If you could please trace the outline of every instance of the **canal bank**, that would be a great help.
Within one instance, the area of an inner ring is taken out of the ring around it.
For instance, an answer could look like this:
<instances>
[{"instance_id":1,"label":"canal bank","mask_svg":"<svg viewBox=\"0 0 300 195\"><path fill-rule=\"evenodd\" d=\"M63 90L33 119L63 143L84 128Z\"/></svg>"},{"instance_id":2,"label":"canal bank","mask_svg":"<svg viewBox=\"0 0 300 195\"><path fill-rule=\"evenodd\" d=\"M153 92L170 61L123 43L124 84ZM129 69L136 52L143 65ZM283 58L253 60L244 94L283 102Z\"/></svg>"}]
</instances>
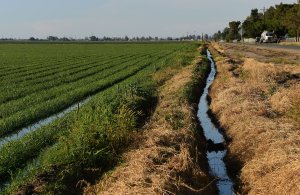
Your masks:
<instances>
[{"instance_id":1,"label":"canal bank","mask_svg":"<svg viewBox=\"0 0 300 195\"><path fill-rule=\"evenodd\" d=\"M225 160L227 162L230 175L234 179L236 192L240 194L298 194L300 190L299 185L300 162L299 153L299 97L300 93L299 76L300 71L299 66L289 59L292 55L285 57L283 61L277 61L273 60L282 55L269 50L263 51L253 51L246 46L236 47L231 47L232 45L212 43L211 51L216 61L217 71L217 75L213 84L210 90L211 102L210 107L215 117L220 125L226 133L227 143L228 153ZM266 62L272 60L272 63Z\"/></svg>"}]
</instances>

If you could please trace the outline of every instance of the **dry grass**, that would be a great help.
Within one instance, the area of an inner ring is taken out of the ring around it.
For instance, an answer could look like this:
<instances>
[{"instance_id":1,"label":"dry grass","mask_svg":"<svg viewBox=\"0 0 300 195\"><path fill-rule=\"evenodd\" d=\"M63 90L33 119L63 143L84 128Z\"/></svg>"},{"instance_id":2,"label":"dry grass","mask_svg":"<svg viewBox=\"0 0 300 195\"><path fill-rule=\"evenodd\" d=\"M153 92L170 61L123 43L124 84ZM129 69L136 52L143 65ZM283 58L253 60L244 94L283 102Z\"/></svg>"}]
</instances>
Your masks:
<instances>
[{"instance_id":1,"label":"dry grass","mask_svg":"<svg viewBox=\"0 0 300 195\"><path fill-rule=\"evenodd\" d=\"M280 45L287 45L300 46L300 42L281 42Z\"/></svg>"},{"instance_id":2,"label":"dry grass","mask_svg":"<svg viewBox=\"0 0 300 195\"><path fill-rule=\"evenodd\" d=\"M252 194L300 194L300 188L300 114L300 84L299 80L300 70L300 66L286 65L277 65L259 62L254 59L249 58L245 58L243 62L233 68L232 64L228 63L228 59L217 62L218 74L212 87L211 94L212 100L211 109L218 117L222 126L226 129L226 133L233 140L229 145L229 150L230 154L236 157L242 164L242 168L240 171L240 178L243 183L242 192Z\"/></svg>"},{"instance_id":3,"label":"dry grass","mask_svg":"<svg viewBox=\"0 0 300 195\"><path fill-rule=\"evenodd\" d=\"M146 125L144 133L139 135L136 139L136 147L128 152L124 154L124 163L109 174L106 174L97 185L89 186L85 191L86 194L187 194L213 194L215 193L212 181L203 169L205 166L205 155L201 153L202 149L199 151L199 142L203 143L206 141L197 138L197 133L193 131L195 122L194 117L193 108L184 102L180 102L180 93L183 87L191 80L193 65L184 68L170 80L165 83L160 92L159 103L148 125ZM177 128L172 124L178 119L182 125ZM157 75L158 79L162 75Z\"/></svg>"}]
</instances>

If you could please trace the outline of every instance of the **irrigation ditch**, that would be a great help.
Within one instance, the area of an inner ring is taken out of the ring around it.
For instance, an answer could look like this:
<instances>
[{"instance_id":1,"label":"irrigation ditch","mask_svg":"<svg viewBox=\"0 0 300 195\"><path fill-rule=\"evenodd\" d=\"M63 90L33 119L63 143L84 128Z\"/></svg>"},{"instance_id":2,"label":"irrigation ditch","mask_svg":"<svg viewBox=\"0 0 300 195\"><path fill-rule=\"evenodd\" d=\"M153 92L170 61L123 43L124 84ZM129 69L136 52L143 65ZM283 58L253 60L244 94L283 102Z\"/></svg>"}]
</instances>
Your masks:
<instances>
[{"instance_id":1,"label":"irrigation ditch","mask_svg":"<svg viewBox=\"0 0 300 195\"><path fill-rule=\"evenodd\" d=\"M215 63L211 54L209 50L207 50L207 57L210 63L210 72L207 78L205 87L203 93L200 98L197 115L198 119L203 130L204 137L205 137L207 142L206 153L207 158L209 167L209 174L214 177L216 177L216 185L218 189L220 195L227 195L234 194L234 183L229 176L226 165L224 159L227 153L226 145L225 136L221 130L215 122L216 119L214 119L209 108L209 91L210 87L214 80L216 74L216 70Z\"/></svg>"},{"instance_id":2,"label":"irrigation ditch","mask_svg":"<svg viewBox=\"0 0 300 195\"><path fill-rule=\"evenodd\" d=\"M11 141L13 141L21 138L25 136L25 135L38 129L41 127L49 124L55 120L63 117L67 114L77 109L78 111L80 107L90 100L90 97L87 98L74 104L60 112L48 117L30 125L18 130L14 133L9 134L0 140L0 149L1 147L1 146Z\"/></svg>"}]
</instances>

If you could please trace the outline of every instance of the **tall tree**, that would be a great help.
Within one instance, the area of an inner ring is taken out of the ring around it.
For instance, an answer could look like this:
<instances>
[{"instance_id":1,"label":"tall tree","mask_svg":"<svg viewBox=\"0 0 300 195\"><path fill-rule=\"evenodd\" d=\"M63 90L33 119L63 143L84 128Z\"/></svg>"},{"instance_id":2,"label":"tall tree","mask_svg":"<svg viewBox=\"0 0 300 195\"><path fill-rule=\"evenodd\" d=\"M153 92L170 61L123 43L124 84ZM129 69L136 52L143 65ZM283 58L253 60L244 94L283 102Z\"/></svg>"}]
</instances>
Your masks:
<instances>
[{"instance_id":1,"label":"tall tree","mask_svg":"<svg viewBox=\"0 0 300 195\"><path fill-rule=\"evenodd\" d=\"M99 39L99 38L93 35L94 36L91 36L89 37L90 41L98 41Z\"/></svg>"},{"instance_id":2,"label":"tall tree","mask_svg":"<svg viewBox=\"0 0 300 195\"><path fill-rule=\"evenodd\" d=\"M284 4L282 3L273 7L272 6L265 11L264 14L258 12L258 9L252 9L250 14L243 23L243 28L245 31L245 37L255 37L259 36L264 30L273 31L279 36L283 36L288 33L293 36L296 36L296 27L298 23L299 16L297 15L296 10L299 10L299 6L295 4Z\"/></svg>"},{"instance_id":3,"label":"tall tree","mask_svg":"<svg viewBox=\"0 0 300 195\"><path fill-rule=\"evenodd\" d=\"M297 42L300 41L299 39L300 29L300 3L298 3L298 4L294 6L287 12L285 20L286 27L288 28L290 34L296 36L296 40Z\"/></svg>"},{"instance_id":4,"label":"tall tree","mask_svg":"<svg viewBox=\"0 0 300 195\"><path fill-rule=\"evenodd\" d=\"M252 9L251 12L250 16L248 16L244 22L243 21L242 27L244 30L244 36L249 38L250 37L255 37L260 36L261 33L264 29L263 23L264 24L263 18L263 14L258 12L258 9Z\"/></svg>"},{"instance_id":5,"label":"tall tree","mask_svg":"<svg viewBox=\"0 0 300 195\"><path fill-rule=\"evenodd\" d=\"M233 21L229 22L229 38L230 40L239 39L240 37L239 32L238 34L239 30L239 25L242 23L239 21Z\"/></svg>"},{"instance_id":6,"label":"tall tree","mask_svg":"<svg viewBox=\"0 0 300 195\"><path fill-rule=\"evenodd\" d=\"M222 34L220 30L218 32L213 35L213 39L216 41L222 39Z\"/></svg>"},{"instance_id":7,"label":"tall tree","mask_svg":"<svg viewBox=\"0 0 300 195\"><path fill-rule=\"evenodd\" d=\"M49 36L46 38L50 41L57 41L59 38L56 36Z\"/></svg>"},{"instance_id":8,"label":"tall tree","mask_svg":"<svg viewBox=\"0 0 300 195\"><path fill-rule=\"evenodd\" d=\"M229 28L227 27L226 26L223 30L222 35L222 39L226 39L224 40L229 41Z\"/></svg>"}]
</instances>

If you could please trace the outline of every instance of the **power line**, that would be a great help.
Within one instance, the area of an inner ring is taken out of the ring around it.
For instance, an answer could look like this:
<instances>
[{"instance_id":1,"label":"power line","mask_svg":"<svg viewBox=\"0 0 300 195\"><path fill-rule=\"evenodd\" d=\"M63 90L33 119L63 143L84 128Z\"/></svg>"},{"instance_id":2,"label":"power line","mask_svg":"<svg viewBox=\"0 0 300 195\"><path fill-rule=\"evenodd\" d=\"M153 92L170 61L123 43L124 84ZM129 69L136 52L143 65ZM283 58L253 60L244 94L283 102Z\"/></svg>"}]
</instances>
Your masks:
<instances>
[{"instance_id":1,"label":"power line","mask_svg":"<svg viewBox=\"0 0 300 195\"><path fill-rule=\"evenodd\" d=\"M266 28L266 23L265 23L265 11L266 11L266 9L264 5L263 9L259 9L263 11L263 16L264 16L264 28ZM265 29L264 30L265 30Z\"/></svg>"}]
</instances>

